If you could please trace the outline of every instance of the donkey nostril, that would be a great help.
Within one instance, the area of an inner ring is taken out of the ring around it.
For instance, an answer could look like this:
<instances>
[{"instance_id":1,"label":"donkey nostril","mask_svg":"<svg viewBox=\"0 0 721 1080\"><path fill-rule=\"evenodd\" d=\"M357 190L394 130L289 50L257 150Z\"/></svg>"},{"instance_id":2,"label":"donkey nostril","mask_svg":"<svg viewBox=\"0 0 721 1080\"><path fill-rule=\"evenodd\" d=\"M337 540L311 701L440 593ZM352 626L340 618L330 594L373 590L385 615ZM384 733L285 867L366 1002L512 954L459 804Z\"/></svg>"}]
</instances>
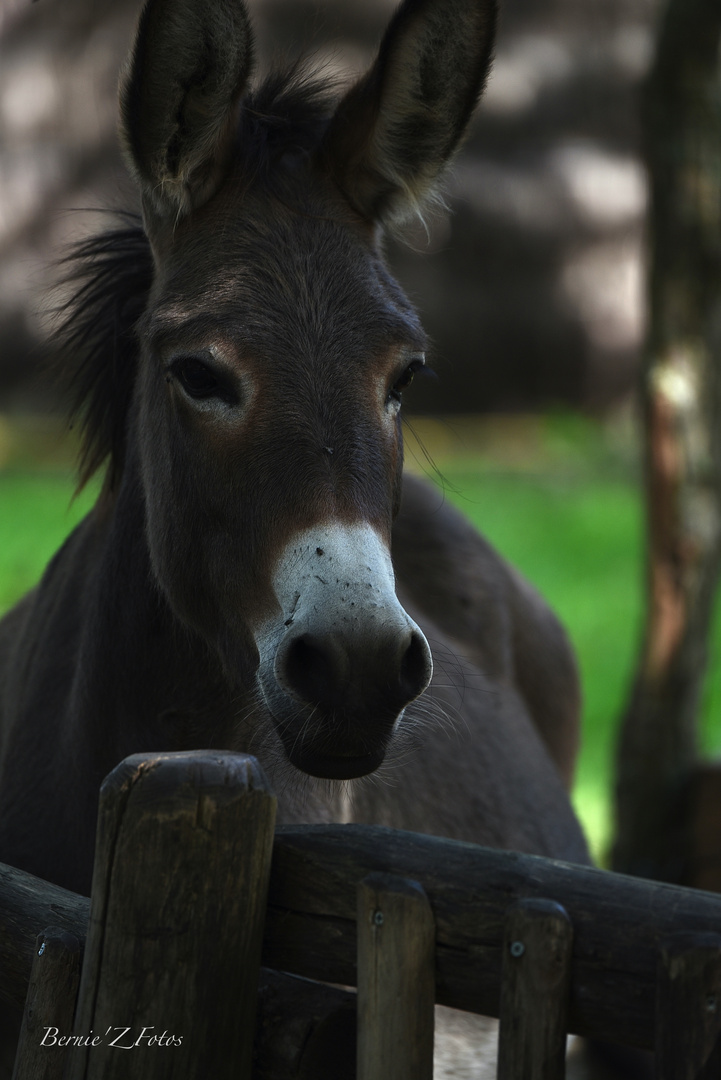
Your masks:
<instances>
[{"instance_id":1,"label":"donkey nostril","mask_svg":"<svg viewBox=\"0 0 721 1080\"><path fill-rule=\"evenodd\" d=\"M415 631L411 635L411 640L401 660L400 671L400 683L409 700L419 695L426 687L430 681L432 670L432 662L429 648L425 639L422 635Z\"/></svg>"},{"instance_id":2,"label":"donkey nostril","mask_svg":"<svg viewBox=\"0 0 721 1080\"><path fill-rule=\"evenodd\" d=\"M375 700L377 705L399 710L424 691L433 672L430 651L423 635L416 631L357 640L330 633L319 634L307 632L291 634L280 647L276 658L275 672L278 683L287 694L299 701L335 710L353 708Z\"/></svg>"},{"instance_id":3,"label":"donkey nostril","mask_svg":"<svg viewBox=\"0 0 721 1080\"><path fill-rule=\"evenodd\" d=\"M283 656L282 663L282 679L290 693L306 702L327 701L340 686L343 680L342 658L338 650L332 648L332 644L329 639L322 639L310 634L302 634L291 641Z\"/></svg>"}]
</instances>

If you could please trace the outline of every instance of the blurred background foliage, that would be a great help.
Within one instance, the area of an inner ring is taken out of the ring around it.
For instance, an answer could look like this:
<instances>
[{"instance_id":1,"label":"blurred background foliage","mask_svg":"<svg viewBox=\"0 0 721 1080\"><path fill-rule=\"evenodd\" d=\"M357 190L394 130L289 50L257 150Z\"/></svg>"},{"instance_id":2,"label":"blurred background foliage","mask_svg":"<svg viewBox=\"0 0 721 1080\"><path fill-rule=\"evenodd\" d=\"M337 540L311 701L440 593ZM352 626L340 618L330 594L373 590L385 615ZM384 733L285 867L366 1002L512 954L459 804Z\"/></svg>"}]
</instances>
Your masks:
<instances>
[{"instance_id":1,"label":"blurred background foliage","mask_svg":"<svg viewBox=\"0 0 721 1080\"><path fill-rule=\"evenodd\" d=\"M627 696L640 633L643 573L643 518L638 431L633 402L644 332L644 235L648 185L640 154L639 88L650 63L660 8L658 0L503 0L495 66L481 111L447 185L446 207L389 249L394 269L420 310L435 345L431 363L439 378L416 384L408 395L408 467L429 473L501 551L535 582L563 618L577 650L584 684L584 744L575 798L597 855L603 856L610 836L609 795L615 726ZM44 368L53 357L54 263L72 241L108 223L106 209L136 207L116 144L116 81L139 7L137 0L101 4L91 0L0 0L0 611L34 583L62 538L92 502L94 488L72 500L73 440L52 411L57 404ZM249 0L258 31L261 68L308 50L332 74L362 71L395 2L386 0ZM705 745L721 740L710 721L721 693L721 680L711 677L706 696Z\"/></svg>"},{"instance_id":2,"label":"blurred background foliage","mask_svg":"<svg viewBox=\"0 0 721 1080\"><path fill-rule=\"evenodd\" d=\"M658 0L501 0L495 63L481 109L446 186L446 208L431 216L428 230L409 228L405 244L393 244L390 257L405 287L418 303L435 346L433 361L441 376L436 385L418 388L414 408L427 412L503 411L564 405L599 412L621 400L633 386L643 328L642 231L648 191L639 152L638 88L651 60ZM72 239L108 223L102 209L135 207L135 194L122 166L116 138L116 86L140 0L37 0L0 0L0 386L6 408L37 402L46 385L35 377L40 362L52 352L52 263ZM345 77L365 69L396 0L248 0L257 27L260 70L302 53L331 76Z\"/></svg>"}]
</instances>

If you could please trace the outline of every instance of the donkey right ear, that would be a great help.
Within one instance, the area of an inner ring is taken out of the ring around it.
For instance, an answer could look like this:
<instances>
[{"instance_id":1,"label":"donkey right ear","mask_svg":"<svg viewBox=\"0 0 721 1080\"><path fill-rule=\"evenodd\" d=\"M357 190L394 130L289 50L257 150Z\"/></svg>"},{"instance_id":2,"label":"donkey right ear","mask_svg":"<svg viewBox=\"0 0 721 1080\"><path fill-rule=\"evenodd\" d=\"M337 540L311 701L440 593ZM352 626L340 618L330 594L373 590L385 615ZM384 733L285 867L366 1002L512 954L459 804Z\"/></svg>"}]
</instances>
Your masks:
<instances>
[{"instance_id":1,"label":"donkey right ear","mask_svg":"<svg viewBox=\"0 0 721 1080\"><path fill-rule=\"evenodd\" d=\"M389 24L373 67L343 97L326 133L322 153L322 161L348 199L365 218L385 225L408 216L431 194L442 171L460 143L474 107L480 97L490 65L494 37L496 9L495 0L404 0Z\"/></svg>"},{"instance_id":2,"label":"donkey right ear","mask_svg":"<svg viewBox=\"0 0 721 1080\"><path fill-rule=\"evenodd\" d=\"M243 0L148 0L141 14L134 46L120 87L121 134L131 166L141 187L146 207L164 219L176 219L209 199L220 183L232 148L239 102L251 72L253 55L252 32Z\"/></svg>"}]
</instances>

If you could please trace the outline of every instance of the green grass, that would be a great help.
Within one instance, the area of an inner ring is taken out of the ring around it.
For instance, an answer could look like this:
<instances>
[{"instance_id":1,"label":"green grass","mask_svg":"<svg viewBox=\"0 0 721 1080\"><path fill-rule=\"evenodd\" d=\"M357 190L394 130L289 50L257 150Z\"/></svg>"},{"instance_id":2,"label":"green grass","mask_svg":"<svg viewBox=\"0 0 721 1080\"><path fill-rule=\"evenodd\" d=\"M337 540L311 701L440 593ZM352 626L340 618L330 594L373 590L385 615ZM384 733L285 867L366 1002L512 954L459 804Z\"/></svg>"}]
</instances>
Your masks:
<instances>
[{"instance_id":1,"label":"green grass","mask_svg":"<svg viewBox=\"0 0 721 1080\"><path fill-rule=\"evenodd\" d=\"M452 486L447 495L540 590L563 621L579 657L584 699L582 749L573 799L597 858L605 857L611 837L611 793L614 746L618 719L623 709L635 661L641 616L642 514L635 482L614 478L577 476L563 480L551 475L496 475L478 468L448 466L443 473Z\"/></svg>"},{"instance_id":2,"label":"green grass","mask_svg":"<svg viewBox=\"0 0 721 1080\"><path fill-rule=\"evenodd\" d=\"M716 596L715 613L710 639L709 658L709 666L702 700L700 722L700 748L706 756L721 756L721 664L719 660L721 656L721 597Z\"/></svg>"},{"instance_id":3,"label":"green grass","mask_svg":"<svg viewBox=\"0 0 721 1080\"><path fill-rule=\"evenodd\" d=\"M95 496L95 489L83 492L77 499L73 499L73 479L69 472L4 472L0 471L0 613L10 607L14 602L36 583L50 558L74 526L88 510Z\"/></svg>"}]
</instances>

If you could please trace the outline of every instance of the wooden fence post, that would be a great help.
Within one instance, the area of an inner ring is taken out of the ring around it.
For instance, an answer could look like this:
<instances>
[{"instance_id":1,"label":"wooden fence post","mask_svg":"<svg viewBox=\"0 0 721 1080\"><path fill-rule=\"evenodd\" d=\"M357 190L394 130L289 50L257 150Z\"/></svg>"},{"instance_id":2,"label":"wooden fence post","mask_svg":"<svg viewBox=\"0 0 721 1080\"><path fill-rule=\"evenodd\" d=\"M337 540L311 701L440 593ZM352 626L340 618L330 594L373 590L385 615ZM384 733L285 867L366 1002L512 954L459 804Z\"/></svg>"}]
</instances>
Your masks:
<instances>
[{"instance_id":1,"label":"wooden fence post","mask_svg":"<svg viewBox=\"0 0 721 1080\"><path fill-rule=\"evenodd\" d=\"M249 1080L261 949L276 802L256 761L244 755L202 751L166 755L136 755L125 760L105 780L101 792L89 926L75 1024L78 1046L71 1049L68 1080L143 1080L212 1078L216 1080Z\"/></svg>"},{"instance_id":2,"label":"wooden fence post","mask_svg":"<svg viewBox=\"0 0 721 1080\"><path fill-rule=\"evenodd\" d=\"M573 929L566 910L554 901L539 898L520 900L507 914L503 949L500 1018L498 1080L562 1080L565 1075L565 1059L570 983Z\"/></svg>"},{"instance_id":3,"label":"wooden fence post","mask_svg":"<svg viewBox=\"0 0 721 1080\"><path fill-rule=\"evenodd\" d=\"M358 943L358 997L357 1080L378 1080L384 1076L398 1080L432 1080L435 988L435 924L428 900L422 888L415 882L388 874L375 873L366 877L359 885L357 913Z\"/></svg>"},{"instance_id":4,"label":"wooden fence post","mask_svg":"<svg viewBox=\"0 0 721 1080\"><path fill-rule=\"evenodd\" d=\"M662 947L658 968L656 1015L656 1080L717 1080L721 1074L721 936L713 934L700 934L693 937L686 935L670 941Z\"/></svg>"},{"instance_id":5,"label":"wooden fence post","mask_svg":"<svg viewBox=\"0 0 721 1080\"><path fill-rule=\"evenodd\" d=\"M51 927L37 937L12 1080L62 1080L67 1049L57 1045L57 1035L71 1032L77 996L82 955L81 945L75 935L57 927Z\"/></svg>"}]
</instances>

